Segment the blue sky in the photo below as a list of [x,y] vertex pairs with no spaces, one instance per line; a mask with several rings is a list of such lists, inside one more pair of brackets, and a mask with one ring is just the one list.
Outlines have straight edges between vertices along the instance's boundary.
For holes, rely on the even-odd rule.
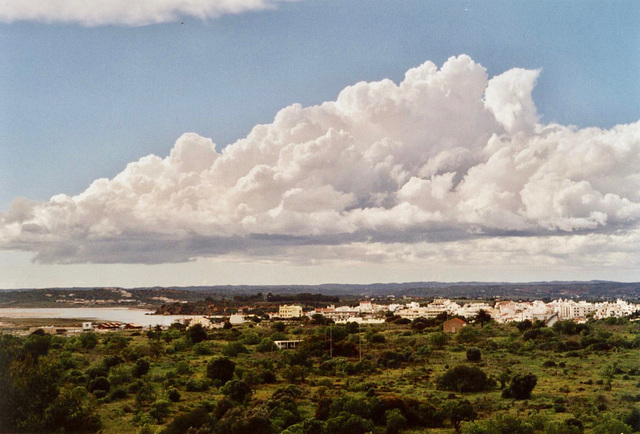
[[[16,197],[42,202],[57,194],[78,195],[97,178],[113,178],[131,162],[149,154],[167,157],[175,142],[186,131],[213,139],[219,150],[247,135],[255,124],[270,124],[279,110],[296,102],[305,107],[335,100],[342,89],[359,81],[375,81],[388,78],[399,84],[407,70],[428,60],[440,66],[450,57],[466,54],[486,69],[489,78],[514,68],[541,69],[533,95],[540,123],[606,128],[638,121],[640,114],[640,6],[636,1],[546,1],[540,2],[518,1],[317,1],[279,2],[272,8],[206,19],[184,16],[162,23],[139,26],[115,25],[84,26],[76,23],[0,17],[0,157],[0,210],[8,210]],[[48,286],[44,266],[28,263],[29,250],[13,245],[2,254],[23,265],[3,269],[5,286]],[[399,271],[390,280],[430,279],[434,274]],[[140,282],[145,271],[131,271],[117,283]],[[209,283],[226,283],[201,271],[194,273]],[[603,262],[602,271],[620,279],[624,271],[612,271]],[[265,271],[258,271],[246,279],[259,283]],[[322,268],[314,268],[312,280],[322,281]],[[102,273],[117,265],[90,265]],[[308,270],[292,273],[291,281],[310,274]],[[569,276],[563,264],[552,277]],[[536,273],[521,270],[513,276],[533,277]],[[473,268],[458,274],[473,280]],[[46,265],[64,273],[65,265]],[[453,272],[440,278],[455,280]],[[367,280],[365,270],[358,279]]]

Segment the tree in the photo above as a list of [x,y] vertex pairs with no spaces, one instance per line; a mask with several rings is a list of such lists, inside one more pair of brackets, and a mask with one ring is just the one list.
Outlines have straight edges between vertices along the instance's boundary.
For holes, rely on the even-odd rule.
[[467,350],[466,355],[467,360],[471,362],[479,362],[481,359],[481,351],[477,348],[471,348]]
[[222,384],[224,384],[233,378],[234,373],[235,369],[235,363],[226,357],[221,357],[211,360],[207,365],[207,376],[211,379]]
[[226,396],[233,400],[241,403],[245,400],[246,396],[251,394],[251,391],[249,387],[244,381],[240,380],[231,380],[226,383],[221,389],[222,393]]
[[141,377],[146,374],[147,374],[150,368],[150,363],[146,358],[142,358],[137,360],[135,366],[133,370],[133,375],[136,377]]
[[531,398],[531,393],[537,383],[537,378],[534,374],[528,373],[530,374],[516,374],[511,380],[509,387],[503,390],[502,396],[506,398],[511,398],[521,400]]
[[440,349],[444,347],[446,343],[447,337],[445,333],[441,332],[436,332],[438,333],[432,333],[428,335],[428,341],[431,346],[437,349]]
[[284,332],[284,331],[286,328],[285,324],[282,322],[276,322],[272,324],[272,328],[278,332]]
[[228,357],[234,357],[239,354],[248,352],[247,348],[241,343],[236,341],[237,342],[231,342],[226,345],[222,348],[222,354]]
[[483,309],[479,310],[475,318],[476,322],[480,323],[482,329],[484,326],[484,324],[492,320],[490,314]]
[[188,329],[187,330],[187,336],[191,341],[194,344],[201,342],[207,339],[207,332],[201,324],[196,324]]
[[443,374],[437,378],[437,388],[458,392],[475,392],[482,391],[490,387],[492,382],[488,379],[487,375],[480,369],[476,367],[472,367],[463,365],[459,365]]
[[385,415],[386,424],[387,430],[386,432],[390,434],[395,434],[407,426],[407,420],[402,413],[401,410],[396,408],[394,409],[386,410]]
[[44,413],[43,418],[46,431],[53,432],[81,432],[85,433],[98,431],[101,427],[101,422],[96,410],[88,396],[86,391],[81,387],[74,388],[67,386],[61,390],[61,392],[55,401],[48,407]]
[[88,349],[92,349],[96,347],[98,342],[98,335],[92,332],[83,332],[79,337],[80,343],[82,347]]
[[630,426],[619,420],[612,417],[607,417],[607,418],[593,427],[593,434],[630,434],[634,431]]
[[460,425],[462,421],[471,421],[476,419],[477,415],[476,411],[468,400],[456,400],[454,401],[450,401],[445,404],[443,411],[446,417],[450,419],[456,432],[460,432]]

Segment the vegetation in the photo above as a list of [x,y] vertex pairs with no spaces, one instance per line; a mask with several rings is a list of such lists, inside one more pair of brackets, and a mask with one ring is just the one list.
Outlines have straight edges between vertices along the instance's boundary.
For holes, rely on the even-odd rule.
[[[640,323],[623,320],[590,321],[582,326],[561,321],[549,329],[536,321],[505,325],[477,320],[457,334],[444,334],[441,328],[442,319],[419,319],[407,324],[394,320],[378,325],[340,325],[325,321],[264,321],[208,331],[197,327],[135,332],[83,333],[75,337],[51,336],[40,331],[24,337],[0,335],[0,432],[207,433],[425,433],[625,433],[640,432],[640,368]],[[299,349],[278,351],[272,341],[282,339],[303,340]]]

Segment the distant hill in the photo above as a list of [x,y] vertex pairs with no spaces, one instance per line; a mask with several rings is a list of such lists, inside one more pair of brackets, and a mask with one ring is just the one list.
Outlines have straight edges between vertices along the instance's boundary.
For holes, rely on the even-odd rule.
[[640,301],[640,282],[629,283],[608,281],[562,281],[517,283],[497,282],[432,282],[421,282],[352,284],[292,285],[230,285],[175,287],[102,288],[61,288],[0,290],[0,307],[22,306],[55,307],[92,306],[120,306],[153,307],[172,302],[194,302],[208,297],[223,298],[230,298],[260,293],[265,294],[320,294],[352,299],[365,296],[376,297],[388,296],[401,297],[443,297],[469,299],[484,299],[495,298],[524,300],[565,298],[599,300],[621,298],[634,301]]

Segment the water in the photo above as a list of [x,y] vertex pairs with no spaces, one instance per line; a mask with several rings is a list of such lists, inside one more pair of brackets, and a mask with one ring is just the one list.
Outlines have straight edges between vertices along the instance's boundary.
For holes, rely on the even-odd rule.
[[[201,317],[201,315],[149,315],[152,311],[128,308],[0,308],[0,317],[21,318],[50,318],[98,320],[137,324],[145,327],[159,325],[164,326],[168,326],[177,320],[180,320],[188,318]],[[51,325],[56,325],[54,320]]]

